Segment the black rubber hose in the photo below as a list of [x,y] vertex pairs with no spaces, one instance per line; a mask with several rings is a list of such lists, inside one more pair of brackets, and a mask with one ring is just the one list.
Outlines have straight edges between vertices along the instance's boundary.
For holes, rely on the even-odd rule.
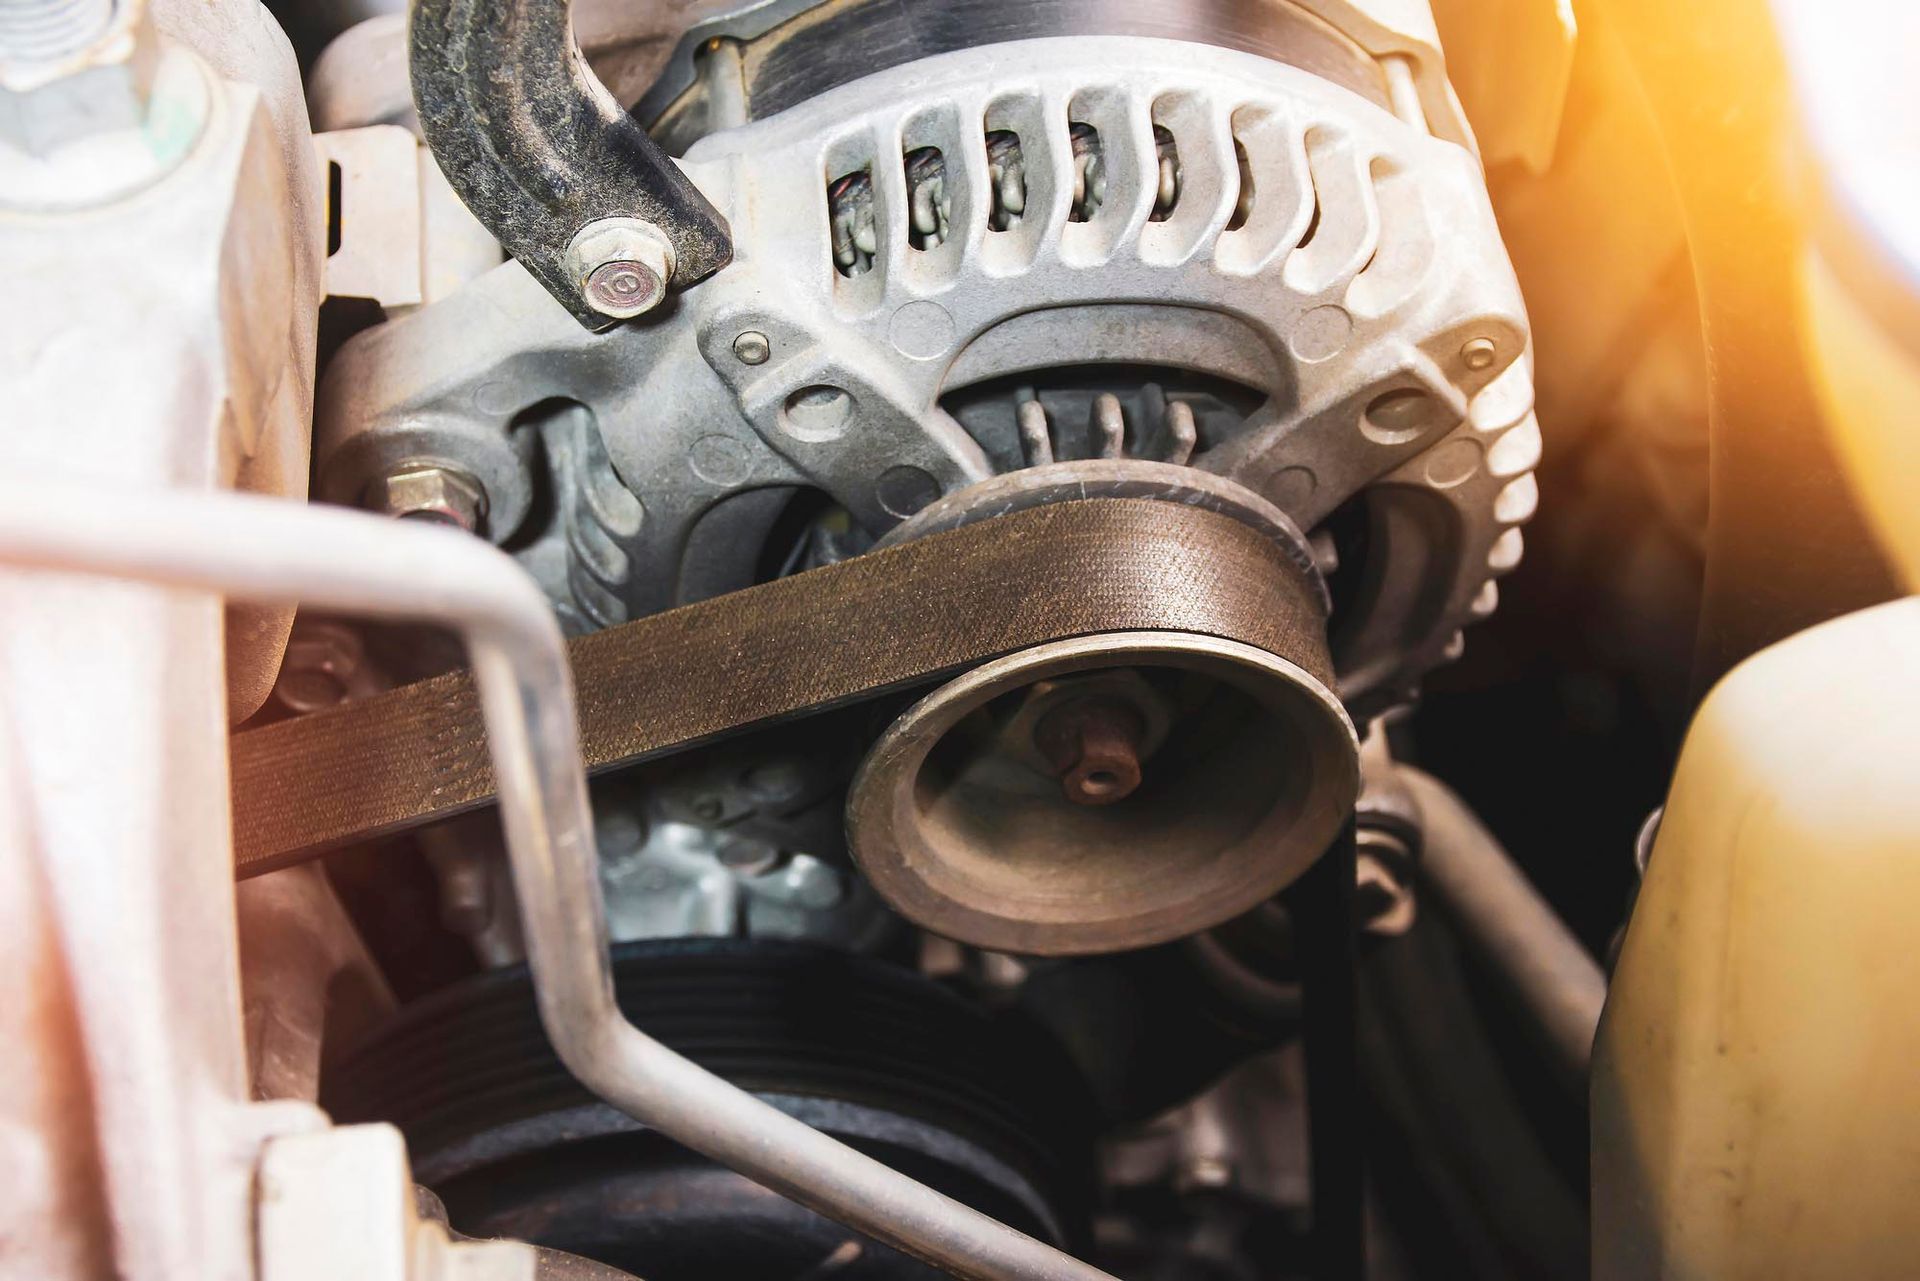
[[1595,1033],[1607,990],[1603,970],[1519,869],[1502,845],[1454,790],[1422,771],[1403,766],[1398,769],[1422,810],[1424,840],[1420,876],[1453,920],[1464,942],[1497,976],[1536,1033],[1557,1075],[1569,1089],[1584,1096]]
[[731,259],[732,243],[727,221],[601,84],[587,66],[572,35],[571,0],[412,0],[409,27],[410,73],[421,130],[440,169],[470,211],[522,265],[588,328],[600,331],[618,322],[592,308],[567,270],[566,251],[573,235],[592,222],[617,217],[644,219],[673,245],[672,283],[681,288],[714,273]]

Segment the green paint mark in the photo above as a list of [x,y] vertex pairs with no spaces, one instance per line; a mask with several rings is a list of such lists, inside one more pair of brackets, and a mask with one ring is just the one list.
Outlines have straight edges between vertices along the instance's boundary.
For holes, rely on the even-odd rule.
[[150,103],[144,127],[147,142],[157,161],[163,166],[170,166],[188,153],[201,132],[202,119],[191,102],[162,98]]

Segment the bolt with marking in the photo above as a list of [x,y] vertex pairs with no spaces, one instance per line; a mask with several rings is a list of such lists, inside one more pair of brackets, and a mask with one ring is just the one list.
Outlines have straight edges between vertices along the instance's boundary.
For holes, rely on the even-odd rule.
[[599,314],[616,319],[627,319],[651,311],[663,301],[675,266],[672,244],[658,227],[641,219],[614,216],[589,223],[573,236],[565,255],[565,270],[589,306]]

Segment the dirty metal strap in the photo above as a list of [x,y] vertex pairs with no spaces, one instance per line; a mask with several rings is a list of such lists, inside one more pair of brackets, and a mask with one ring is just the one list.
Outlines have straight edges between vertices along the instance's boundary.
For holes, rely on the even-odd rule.
[[[629,764],[747,730],[940,679],[998,656],[1042,643],[1105,632],[1176,629],[1244,642],[1288,659],[1332,687],[1317,593],[1302,570],[1268,537],[1226,515],[1165,502],[1102,499],[1059,503],[995,518],[571,640],[584,761],[591,772]],[[469,676],[463,671],[237,735],[231,743],[237,875],[257,875],[341,846],[458,814],[488,803],[496,792],[479,705]]]
[[682,288],[726,266],[733,253],[729,226],[712,204],[594,76],[573,37],[571,0],[414,0],[409,22],[410,79],[421,128],[436,163],[467,208],[536,279],[585,326],[599,332],[619,322],[591,307],[568,268],[566,251],[574,235],[593,222],[614,217],[645,219],[674,245],[673,283]]

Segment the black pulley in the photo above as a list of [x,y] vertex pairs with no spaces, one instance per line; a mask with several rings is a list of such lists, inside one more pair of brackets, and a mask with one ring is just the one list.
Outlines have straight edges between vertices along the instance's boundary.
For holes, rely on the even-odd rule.
[[[709,938],[624,944],[614,950],[617,997],[627,1015],[671,1048],[852,1145],[1030,1234],[1073,1248],[1081,1246],[1090,1185],[1088,1091],[1056,1045],[1025,1024],[999,1021],[910,969],[803,944]],[[337,1121],[388,1120],[405,1131],[417,1176],[445,1200],[453,1226],[470,1235],[515,1237],[585,1255],[658,1281],[698,1277],[800,1278],[833,1258],[836,1281],[931,1277],[938,1274],[699,1157],[596,1099],[557,1061],[540,1027],[524,967],[486,973],[416,1003],[326,1071],[322,1102]]]

